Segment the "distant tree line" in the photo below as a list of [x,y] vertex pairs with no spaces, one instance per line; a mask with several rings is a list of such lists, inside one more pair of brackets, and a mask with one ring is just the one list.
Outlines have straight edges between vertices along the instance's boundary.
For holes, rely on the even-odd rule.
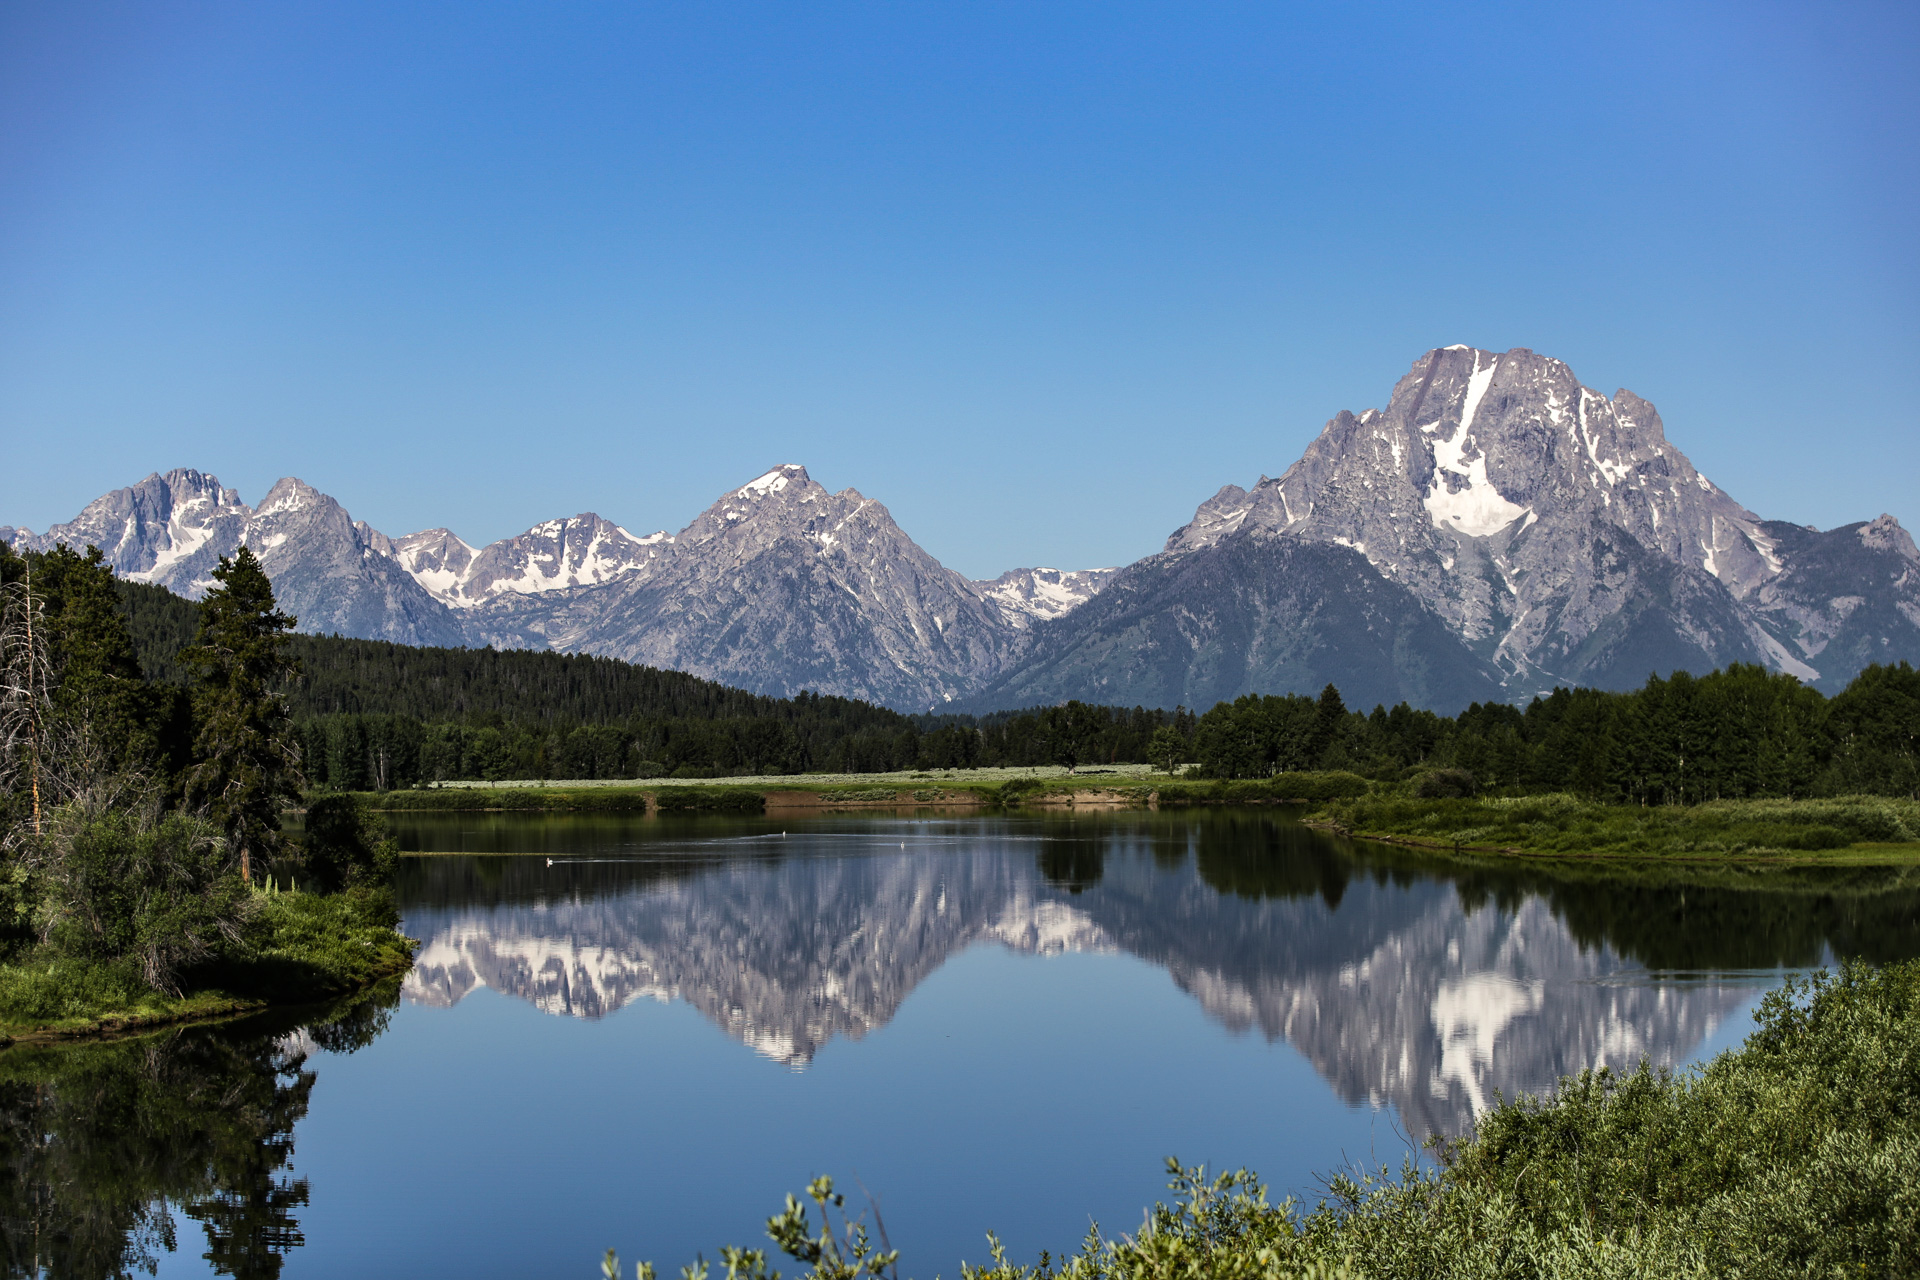
[[[1189,712],[1070,704],[980,717],[906,714],[852,699],[801,692],[789,698],[755,694],[693,676],[599,657],[528,650],[428,648],[331,636],[292,635],[286,644],[300,671],[283,692],[302,733],[303,767],[310,784],[340,790],[393,789],[439,780],[599,779],[915,770],[990,766],[1083,765],[1145,761],[1156,732],[1172,730],[1183,747],[1195,720]],[[120,584],[141,665],[156,681],[182,683],[188,674],[176,657],[197,627],[197,606],[155,585]]]
[[1378,779],[1415,771],[1449,774],[1434,779],[1441,789],[1566,790],[1603,800],[1648,804],[1860,793],[1920,795],[1920,672],[1904,664],[1868,667],[1832,700],[1789,676],[1742,663],[1698,678],[1680,671],[1630,692],[1562,688],[1521,708],[1502,703],[1475,704],[1454,718],[1401,705],[1364,714],[1348,711],[1331,685],[1319,697],[1251,695],[1217,706],[1198,719],[1191,755],[1211,777],[1250,778],[1303,769],[1348,769]]
[[[1200,773],[1217,778],[1262,778],[1286,771],[1344,769],[1385,781],[1420,774],[1440,789],[1572,790],[1595,798],[1645,804],[1859,792],[1907,795],[1920,791],[1920,676],[1907,664],[1871,667],[1831,700],[1785,675],[1742,664],[1698,678],[1679,671],[1630,692],[1562,688],[1527,705],[1478,703],[1452,718],[1402,704],[1365,713],[1348,709],[1332,685],[1319,695],[1249,695],[1196,714],[1078,703],[980,716],[908,715],[855,700],[802,693],[790,698],[753,694],[688,675],[584,655],[415,647],[297,634],[287,641],[302,670],[285,695],[301,728],[305,774],[313,785],[345,790],[397,788],[438,780],[594,779],[947,769],[965,767],[1197,762]],[[185,678],[175,656],[195,631],[195,606],[158,587],[122,583],[141,667],[162,681]]]

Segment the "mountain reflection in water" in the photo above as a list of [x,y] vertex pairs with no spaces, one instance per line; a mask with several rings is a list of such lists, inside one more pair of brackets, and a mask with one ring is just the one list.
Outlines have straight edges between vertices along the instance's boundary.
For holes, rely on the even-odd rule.
[[1906,955],[1914,946],[1917,893],[1909,873],[1869,871],[1763,877],[1713,869],[1651,877],[1463,865],[1329,838],[1282,817],[1247,813],[912,822],[851,820],[782,833],[764,824],[674,828],[651,823],[583,824],[570,840],[511,820],[410,823],[409,847],[513,850],[532,838],[553,857],[410,859],[401,891],[408,932],[424,942],[403,994],[419,1004],[450,1006],[483,985],[562,1015],[599,1019],[638,999],[684,1000],[753,1051],[800,1069],[835,1035],[854,1041],[890,1020],[914,988],[964,948],[991,942],[1018,952],[1120,951],[1160,966],[1220,1024],[1291,1043],[1348,1102],[1392,1103],[1411,1133],[1459,1132],[1500,1093],[1536,1092],[1587,1066],[1683,1062],[1722,1019],[1770,982],[1752,971],[1820,964],[1835,954]]

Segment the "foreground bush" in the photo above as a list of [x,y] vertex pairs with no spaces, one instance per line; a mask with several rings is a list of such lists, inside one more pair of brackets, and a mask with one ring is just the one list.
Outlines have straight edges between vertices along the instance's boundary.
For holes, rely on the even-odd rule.
[[121,810],[94,812],[76,804],[57,813],[44,849],[38,925],[43,947],[64,958],[98,964],[122,960],[135,967],[144,983],[170,995],[181,995],[180,972],[238,942],[249,911],[247,890],[231,872],[225,840],[208,821],[176,813],[158,817]]
[[[1838,973],[1790,983],[1767,997],[1746,1045],[1692,1072],[1593,1070],[1565,1080],[1555,1097],[1502,1102],[1460,1143],[1437,1143],[1440,1169],[1330,1179],[1328,1200],[1306,1214],[1293,1201],[1270,1205],[1264,1188],[1245,1170],[1213,1178],[1169,1160],[1176,1203],[1157,1206],[1134,1235],[1109,1240],[1092,1230],[1077,1254],[1027,1267],[1010,1263],[992,1237],[993,1265],[961,1268],[964,1280],[1107,1280],[1350,1277],[1519,1280],[1601,1277],[1896,1277],[1920,1273],[1920,960],[1880,969],[1850,963]],[[795,1198],[768,1225],[775,1244],[822,1280],[891,1274],[896,1258],[874,1252],[858,1222],[830,1224],[839,1199],[824,1179],[808,1190],[826,1221],[816,1235]],[[721,1253],[730,1278],[767,1277],[765,1254],[729,1248]]]

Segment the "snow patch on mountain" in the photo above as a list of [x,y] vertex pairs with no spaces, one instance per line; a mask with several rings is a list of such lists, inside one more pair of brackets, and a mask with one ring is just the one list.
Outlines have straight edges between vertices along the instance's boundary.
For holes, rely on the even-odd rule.
[[974,582],[982,595],[999,607],[1010,623],[1023,627],[1035,620],[1049,620],[1063,616],[1092,598],[1120,571],[1118,567],[1073,571],[1063,571],[1048,567],[1013,569],[995,579]]

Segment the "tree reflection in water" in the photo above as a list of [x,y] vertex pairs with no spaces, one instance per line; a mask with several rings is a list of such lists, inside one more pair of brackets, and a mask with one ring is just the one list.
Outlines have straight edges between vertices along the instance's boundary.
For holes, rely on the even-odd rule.
[[277,1278],[287,1252],[304,1242],[295,1212],[309,1200],[307,1180],[290,1176],[294,1125],[305,1115],[316,1077],[307,1060],[314,1049],[352,1053],[382,1034],[398,998],[398,981],[331,1009],[262,1015],[216,1026],[185,1026],[129,1040],[50,1046],[17,1046],[0,1054],[0,1263],[7,1277],[97,1277],[156,1272],[161,1254],[181,1248],[179,1214],[200,1224],[207,1244],[205,1258],[219,1275]]

